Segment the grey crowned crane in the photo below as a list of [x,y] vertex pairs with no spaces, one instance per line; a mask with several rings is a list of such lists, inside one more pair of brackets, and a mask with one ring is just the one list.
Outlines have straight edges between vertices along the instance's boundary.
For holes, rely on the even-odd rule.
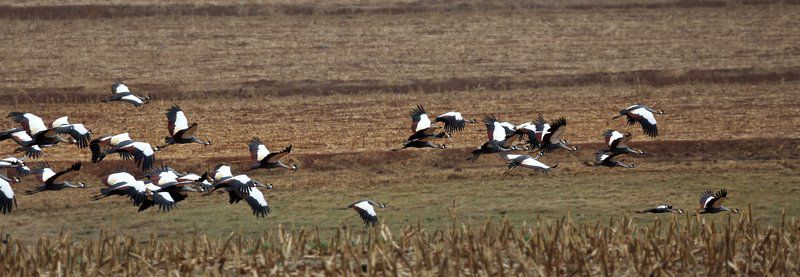
[[291,166],[284,164],[281,160],[291,153],[292,149],[292,145],[288,145],[283,151],[271,153],[258,137],[254,137],[248,144],[248,148],[250,153],[251,159],[255,164],[251,165],[250,169],[267,168],[267,169],[274,168],[283,168],[291,170],[296,170],[298,169],[297,165],[291,165]]
[[515,134],[514,126],[512,124],[505,122],[499,122],[494,115],[487,115],[483,120],[487,130],[488,141],[478,148],[474,149],[472,152],[472,156],[467,159],[468,160],[474,161],[478,159],[480,155],[485,154],[498,153],[510,151],[519,149],[512,144],[517,138]]
[[681,209],[674,209],[672,205],[664,204],[665,205],[660,205],[653,208],[643,210],[639,211],[634,211],[637,213],[675,213],[682,214],[685,212]]
[[[440,122],[444,124],[443,130],[448,134],[452,135],[453,133],[462,131],[465,127],[467,123],[477,123],[476,119],[465,120],[460,112],[451,111],[440,115],[435,118],[433,122]],[[424,110],[421,105],[417,108]]]
[[603,134],[604,136],[606,145],[608,148],[600,151],[606,152],[626,154],[642,154],[645,152],[642,150],[635,150],[630,148],[627,144],[632,138],[632,134],[628,132],[624,134],[620,132],[613,130],[608,130]]
[[269,184],[265,185],[252,179],[246,175],[242,175],[230,176],[230,167],[226,165],[221,165],[216,168],[215,181],[211,189],[204,196],[209,195],[218,189],[222,189],[229,194],[229,203],[232,204],[245,200],[250,206],[253,212],[256,217],[263,217],[272,212],[263,194],[257,187],[263,187],[266,189],[272,189],[273,185]]
[[616,119],[622,116],[626,116],[628,124],[632,125],[638,122],[641,126],[645,134],[651,137],[655,137],[658,136],[657,122],[654,114],[667,114],[662,110],[655,110],[647,106],[640,104],[635,104],[619,112],[619,115],[614,116],[613,119]]
[[16,180],[20,177],[28,176],[32,171],[24,162],[24,158],[17,158],[12,156],[0,160],[0,170],[5,170],[5,172],[0,171],[0,175],[7,177],[12,180]]
[[700,209],[698,209],[698,214],[715,213],[724,212],[728,211],[733,213],[737,213],[740,211],[737,209],[731,209],[722,205],[722,203],[727,197],[727,190],[723,188],[715,192],[708,189],[700,195]]
[[92,162],[97,163],[103,160],[105,156],[109,154],[117,153],[125,160],[133,159],[140,170],[145,171],[152,169],[155,163],[155,151],[149,143],[134,141],[130,138],[128,133],[123,133],[118,135],[102,137],[91,141],[90,146],[92,153]]
[[187,198],[186,192],[196,192],[197,190],[192,187],[193,181],[178,181],[176,172],[171,168],[164,166],[149,174],[151,182],[145,182],[146,193],[147,197],[139,207],[140,212],[145,210],[152,206],[157,205],[161,211],[167,212],[178,206],[176,205]]
[[538,158],[542,156],[541,154],[536,157],[528,156],[530,155],[508,154],[502,154],[501,157],[509,162],[507,164],[508,170],[502,175],[506,175],[508,174],[517,167],[523,167],[528,168],[542,172],[546,174],[550,172],[554,168],[558,167],[558,163],[552,166],[547,165],[539,161]]
[[177,182],[191,182],[198,186],[201,192],[209,191],[213,185],[209,182],[207,174],[199,175],[195,173],[185,173],[177,177]]
[[[418,105],[416,108],[412,109],[411,115],[412,123],[412,127],[411,129],[413,133],[407,140],[402,143],[402,147],[391,150],[396,151],[408,148],[430,148],[443,149],[447,148],[445,144],[434,144],[432,140],[445,137],[449,137],[449,135],[444,132],[438,132],[442,127],[434,125],[421,105]],[[447,124],[452,124],[444,129],[457,130],[460,128],[455,125],[457,121],[447,121],[443,118],[443,122],[448,126]]]
[[[80,148],[84,148],[88,146],[91,139],[91,131],[86,128],[83,124],[70,124],[66,116],[54,120],[49,128],[47,126],[41,118],[31,113],[16,112],[12,112],[7,116],[15,122],[21,124],[23,129],[32,139],[34,144],[42,147],[53,146],[61,142],[74,143]],[[71,138],[69,141],[59,136],[61,134],[68,134]]]
[[103,184],[107,187],[99,189],[101,194],[94,196],[92,200],[96,201],[113,195],[122,196],[126,196],[132,201],[135,206],[140,206],[146,198],[146,190],[145,183],[136,179],[134,176],[129,173],[122,171],[109,174],[102,179]]
[[631,168],[635,168],[635,164],[625,164],[619,161],[613,160],[617,156],[622,155],[622,153],[596,152],[595,157],[595,161],[594,166],[616,167]]
[[26,131],[21,128],[15,128],[0,132],[0,141],[2,141],[11,138],[20,146],[13,151],[16,153],[24,152],[27,157],[35,158],[39,158],[42,154],[42,150],[40,146],[35,144],[33,139],[31,137]]
[[25,195],[29,195],[49,190],[52,191],[60,190],[70,188],[86,188],[84,183],[80,182],[76,185],[66,181],[62,180],[64,175],[73,171],[79,171],[81,168],[81,163],[79,162],[64,170],[58,172],[54,172],[50,165],[45,162],[38,163],[38,168],[34,170],[37,179],[42,185],[32,190],[25,191]]
[[527,136],[530,149],[541,149],[540,153],[546,153],[558,149],[566,149],[572,151],[578,151],[577,147],[568,145],[567,141],[561,138],[566,130],[567,120],[562,117],[548,123],[547,123],[540,114],[534,123],[526,123],[519,125],[517,133],[521,133]]
[[140,97],[133,94],[125,84],[120,81],[116,81],[118,82],[113,83],[111,87],[112,96],[107,99],[101,100],[101,102],[121,101],[130,103],[135,107],[139,107],[149,102],[150,98],[149,96]]
[[352,209],[356,211],[364,222],[366,227],[375,226],[378,221],[378,216],[376,212],[375,207],[385,208],[388,206],[383,203],[376,203],[370,200],[360,200],[349,205],[346,209]]
[[206,146],[211,145],[211,141],[209,140],[204,141],[199,139],[195,135],[198,125],[197,123],[193,123],[189,124],[186,116],[179,106],[173,105],[169,110],[168,108],[166,115],[168,122],[169,136],[165,138],[165,145],[156,147],[155,150],[158,151],[172,144],[179,144],[198,143]]

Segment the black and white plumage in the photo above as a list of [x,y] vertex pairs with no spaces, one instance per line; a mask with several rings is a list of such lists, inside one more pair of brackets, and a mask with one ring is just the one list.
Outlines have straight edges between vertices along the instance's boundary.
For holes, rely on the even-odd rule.
[[132,201],[135,206],[138,206],[142,204],[146,197],[146,190],[145,183],[136,179],[132,174],[122,171],[109,174],[102,179],[103,184],[107,187],[100,189],[101,194],[93,197],[93,200],[99,200],[113,195],[126,196]]
[[615,157],[621,155],[622,153],[598,152],[595,155],[595,161],[594,166],[617,167],[630,168],[634,168],[636,164],[625,164],[619,161],[614,160]]
[[12,156],[0,160],[0,176],[4,176],[11,180],[19,180],[19,177],[27,176],[33,172],[24,162],[24,158],[17,158]]
[[37,158],[41,157],[42,153],[42,148],[38,145],[36,145],[33,139],[24,129],[20,128],[14,128],[1,132],[0,133],[0,141],[11,139],[15,141],[19,146],[14,152],[17,153],[24,152],[26,156],[32,158]]
[[[46,126],[42,118],[31,113],[17,112],[12,112],[7,116],[15,122],[21,124],[23,129],[30,137],[35,145],[42,147],[54,146],[61,142],[74,143],[80,148],[86,148],[91,138],[91,131],[82,124],[70,124],[67,117],[61,117],[52,122],[50,127]],[[61,134],[68,134],[71,140],[67,140],[59,136]]]
[[[443,128],[446,133],[451,134],[462,131],[465,127],[467,123],[477,123],[476,119],[465,120],[460,112],[451,111],[437,116],[434,120],[434,122],[440,122],[444,124]],[[422,106],[417,107],[423,110]]]
[[245,195],[250,192],[253,188],[261,186],[262,187],[268,187],[252,179],[249,176],[242,174],[230,177],[225,177],[221,180],[215,181],[211,189],[207,194],[209,194],[219,189],[225,189],[226,192],[231,190],[239,192]]
[[681,209],[674,209],[672,205],[664,204],[665,205],[660,205],[653,208],[643,210],[639,211],[636,211],[636,213],[675,213],[682,214],[685,212]]
[[53,191],[71,188],[86,188],[84,183],[80,182],[76,185],[62,179],[62,177],[66,174],[73,171],[79,171],[81,168],[81,163],[79,162],[64,170],[57,172],[53,171],[52,167],[47,162],[42,162],[38,164],[38,168],[34,170],[37,179],[42,185],[32,190],[25,191],[27,195],[33,194],[49,190]]
[[709,213],[716,213],[728,211],[735,213],[739,213],[739,209],[731,209],[722,205],[722,203],[727,197],[727,190],[723,188],[715,192],[709,189],[700,194],[700,209],[698,209],[698,213],[702,214]]
[[360,200],[349,205],[346,209],[354,209],[359,215],[367,227],[376,225],[378,221],[378,216],[376,212],[375,207],[385,208],[387,206],[383,203],[377,204],[370,200]]
[[210,176],[212,182],[217,182],[225,180],[225,179],[233,177],[231,166],[227,164],[219,164],[212,170],[212,174],[210,174],[206,173],[207,176]]
[[153,168],[156,159],[154,149],[149,143],[134,141],[130,138],[128,133],[117,134],[119,135],[101,137],[90,142],[90,147],[92,154],[92,162],[97,163],[103,160],[105,156],[109,154],[117,153],[125,160],[133,159],[136,163],[138,168],[143,171],[147,171]]
[[641,126],[645,134],[651,137],[655,137],[659,134],[656,121],[655,114],[667,114],[662,110],[655,110],[647,106],[640,104],[635,104],[619,112],[619,115],[614,116],[613,120],[622,116],[626,116],[628,124],[632,125],[638,122]]
[[174,105],[169,109],[167,110],[166,115],[168,122],[169,136],[165,138],[165,145],[155,147],[156,151],[160,150],[172,144],[179,144],[198,143],[204,145],[212,145],[210,140],[203,141],[195,136],[198,126],[197,122],[189,124],[186,116],[179,106]]
[[517,133],[522,133],[528,138],[528,142],[530,149],[541,149],[540,153],[546,153],[558,149],[566,149],[572,151],[578,151],[577,147],[568,145],[567,141],[561,138],[566,131],[567,122],[565,118],[561,117],[549,123],[548,124],[540,114],[534,123],[526,123],[519,126]]
[[613,130],[608,130],[603,133],[605,139],[605,143],[608,148],[600,151],[606,152],[626,154],[642,154],[645,152],[642,150],[635,150],[630,148],[627,144],[632,138],[632,134],[628,132],[624,134],[620,132]]
[[133,94],[130,90],[124,83],[118,81],[113,83],[111,87],[112,96],[107,99],[101,101],[101,102],[120,101],[127,102],[138,108],[139,107],[149,102],[150,98],[149,96],[140,97]]
[[[265,217],[271,213],[271,209],[267,202],[265,197],[263,193],[257,188],[252,188],[249,192],[245,193],[232,189],[228,190],[229,199],[229,203],[232,204],[240,202],[241,200],[245,200],[252,209],[253,213],[256,217]],[[273,185],[265,185],[264,187],[267,189],[271,189]]]
[[[407,148],[425,148],[446,149],[446,144],[436,144],[432,142],[435,139],[449,137],[449,135],[444,132],[439,132],[440,126],[432,125],[432,122],[424,109],[420,104],[417,107],[413,109],[411,113],[412,125],[411,129],[413,133],[407,139],[400,148],[392,149],[393,152]],[[450,125],[450,128],[454,130],[459,128],[454,125]],[[451,124],[446,121],[445,124]],[[442,120],[448,120],[444,118]]]
[[509,174],[511,171],[517,167],[523,167],[532,169],[540,171],[546,174],[550,172],[554,168],[558,167],[558,163],[552,166],[545,164],[537,159],[542,156],[533,157],[528,155],[512,154],[501,154],[502,158],[508,161],[507,165],[508,169],[503,175]]
[[13,190],[11,187],[12,180],[4,176],[0,176],[0,212],[4,214],[11,213],[13,208],[16,204],[15,195]]
[[493,115],[489,115],[484,117],[483,121],[487,129],[488,141],[478,148],[477,148],[472,151],[472,156],[467,159],[468,160],[474,161],[478,159],[480,155],[485,154],[506,152],[519,149],[512,144],[516,139],[514,125],[506,122],[501,122]]
[[281,151],[279,152],[270,152],[260,139],[261,138],[255,137],[249,142],[248,147],[251,157],[251,161],[255,162],[250,169],[267,168],[283,168],[291,170],[295,170],[298,169],[297,165],[291,165],[291,166],[284,164],[281,160],[291,153],[292,149],[292,145],[290,145]]

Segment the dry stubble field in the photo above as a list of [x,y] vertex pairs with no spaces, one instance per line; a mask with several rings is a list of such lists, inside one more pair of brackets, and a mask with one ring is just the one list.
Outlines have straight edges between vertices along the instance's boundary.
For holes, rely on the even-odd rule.
[[[179,169],[198,172],[224,162],[247,168],[247,140],[259,135],[272,150],[293,144],[291,160],[302,168],[297,171],[249,171],[250,176],[276,187],[266,194],[274,213],[264,219],[255,219],[244,204],[228,205],[225,197],[192,197],[171,213],[140,212],[122,199],[88,200],[100,187],[98,176],[118,168],[134,169],[114,156],[99,164],[88,164],[90,153],[67,145],[47,150],[45,159],[60,168],[80,159],[86,168],[69,179],[89,183],[89,189],[18,196],[19,207],[1,218],[3,231],[24,242],[69,231],[77,239],[95,239],[102,230],[147,239],[151,234],[180,240],[198,231],[216,238],[235,232],[253,237],[282,225],[292,228],[317,228],[328,234],[343,225],[358,228],[361,224],[353,212],[334,209],[367,197],[391,206],[378,212],[390,227],[416,223],[431,229],[449,226],[453,214],[461,221],[477,224],[506,217],[513,224],[570,217],[580,222],[592,223],[626,216],[643,225],[657,217],[636,215],[631,212],[665,202],[694,212],[702,189],[726,187],[731,191],[727,206],[752,209],[753,219],[765,225],[780,222],[782,210],[790,217],[798,217],[800,132],[800,32],[800,7],[794,4],[713,2],[709,4],[604,1],[533,4],[455,1],[402,3],[337,1],[325,4],[274,2],[221,6],[212,3],[163,5],[158,3],[65,5],[41,2],[0,6],[0,113],[29,110],[49,120],[65,115],[88,126],[96,136],[129,131],[133,138],[160,145],[166,133],[165,109],[178,103],[214,144],[174,146],[156,154],[159,161]],[[476,123],[447,141],[450,149],[389,152],[409,135],[409,110],[421,103],[433,114],[455,109],[474,119],[490,113],[519,124],[542,114],[547,118],[566,117],[569,122],[568,140],[582,148],[578,153],[556,153],[541,160],[561,165],[548,176],[520,169],[505,177],[501,160],[487,155],[474,163],[465,161],[470,149],[483,143],[484,127]],[[602,131],[612,128],[635,132],[634,145],[652,154],[624,159],[640,166],[631,170],[584,167],[600,144]],[[637,129],[609,119],[620,109],[638,101],[670,112],[659,118],[661,137],[648,139]],[[122,103],[104,104],[112,80],[121,78],[134,90],[154,97],[151,103],[137,110]],[[20,192],[35,185],[32,177],[14,188]],[[14,144],[3,141],[1,153],[11,153]],[[727,220],[727,215],[712,215],[707,218]]]

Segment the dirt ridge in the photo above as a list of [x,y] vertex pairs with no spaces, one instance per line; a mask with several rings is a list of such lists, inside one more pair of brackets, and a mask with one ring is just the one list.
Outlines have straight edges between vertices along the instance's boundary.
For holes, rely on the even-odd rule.
[[126,4],[122,5],[58,5],[22,6],[0,5],[0,18],[10,19],[33,20],[93,19],[104,18],[166,16],[253,16],[286,15],[347,15],[370,14],[411,14],[429,12],[447,12],[501,10],[550,10],[554,9],[573,10],[604,9],[654,9],[677,8],[709,8],[748,5],[765,5],[800,4],[800,0],[765,1],[761,0],[729,1],[683,1],[649,3],[589,4],[508,3],[489,1],[478,2],[470,1],[451,1],[440,3],[421,2],[381,6],[353,5],[330,5],[288,4],[259,5],[255,4],[217,5],[216,4],[196,5],[191,4],[145,5]]
[[[146,84],[128,83],[154,99],[168,100],[217,99],[230,97],[247,98],[258,96],[319,96],[341,94],[358,94],[378,92],[408,93],[415,92],[467,91],[476,89],[509,90],[549,87],[573,87],[595,85],[643,85],[659,87],[690,83],[723,83],[750,84],[800,81],[800,67],[785,67],[764,69],[754,68],[668,70],[639,70],[619,72],[598,72],[578,74],[561,74],[519,78],[498,76],[417,80],[402,84],[397,84],[376,80],[314,80],[292,81],[263,80],[242,82],[231,86],[238,87],[226,90],[204,91],[183,90],[174,85],[164,84]],[[0,88],[0,100],[5,103],[32,102],[86,103],[100,101],[108,96],[104,90],[91,89],[81,87],[45,87],[20,89]]]

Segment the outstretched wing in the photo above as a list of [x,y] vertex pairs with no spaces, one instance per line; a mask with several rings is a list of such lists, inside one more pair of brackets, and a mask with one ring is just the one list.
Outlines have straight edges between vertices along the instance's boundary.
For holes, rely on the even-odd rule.
[[413,122],[412,127],[412,132],[417,132],[417,131],[431,127],[431,122],[426,113],[424,109],[421,105],[417,105],[417,107],[413,109],[411,113],[411,117]]
[[715,199],[711,204],[712,207],[717,209],[721,208],[722,203],[726,198],[727,200],[727,190],[725,189],[721,189],[715,193]]
[[113,94],[117,94],[130,93],[130,91],[128,87],[124,84],[120,82],[116,82],[112,84],[111,89],[111,90]]
[[267,157],[267,161],[271,163],[273,163],[277,162],[289,154],[292,150],[292,144],[287,147],[280,152],[270,153]]
[[[81,168],[82,163],[78,162],[66,169],[53,174],[50,178],[46,179],[46,182],[43,182],[47,185],[62,183],[57,181],[59,177],[61,177],[65,174],[72,171],[79,171]],[[49,171],[52,172],[52,170]]]
[[[651,137],[655,137],[658,136],[657,122],[654,114],[645,107],[641,106],[637,108],[630,111],[631,114],[635,115],[635,120],[640,123],[645,134]],[[630,122],[630,116],[629,119]]]
[[129,144],[122,147],[121,150],[130,154],[136,162],[138,167],[143,171],[147,171],[153,168],[155,162],[155,158],[154,151],[151,145],[147,143],[141,142],[133,142]]
[[189,128],[188,121],[184,113],[179,106],[173,104],[167,111],[166,115],[168,122],[169,133],[171,136],[175,136],[175,134],[182,130],[185,130]]
[[263,194],[260,190],[254,188],[250,192],[248,196],[245,200],[249,204],[253,211],[253,214],[257,217],[264,217],[271,212],[271,210]]
[[707,190],[702,193],[701,192],[700,199],[701,209],[710,208],[713,204],[716,198],[711,190]]
[[23,128],[30,136],[34,136],[39,133],[48,130],[48,129],[43,120],[39,117],[33,114],[29,113],[16,112],[12,112],[7,116],[15,122],[21,124]]
[[565,131],[567,123],[566,119],[562,117],[550,123],[550,130],[549,138],[545,137],[546,140],[551,143],[558,142],[560,141],[561,137]]
[[504,128],[497,119],[494,115],[488,115],[484,117],[483,121],[487,129],[488,140],[500,141],[504,141],[507,135]]
[[453,133],[455,132],[462,131],[465,127],[466,123],[461,114],[462,113],[451,111],[436,117],[435,120],[437,122],[444,122],[444,130],[449,133]]
[[259,162],[270,154],[270,152],[258,137],[253,137],[248,145],[249,150],[252,161]]

